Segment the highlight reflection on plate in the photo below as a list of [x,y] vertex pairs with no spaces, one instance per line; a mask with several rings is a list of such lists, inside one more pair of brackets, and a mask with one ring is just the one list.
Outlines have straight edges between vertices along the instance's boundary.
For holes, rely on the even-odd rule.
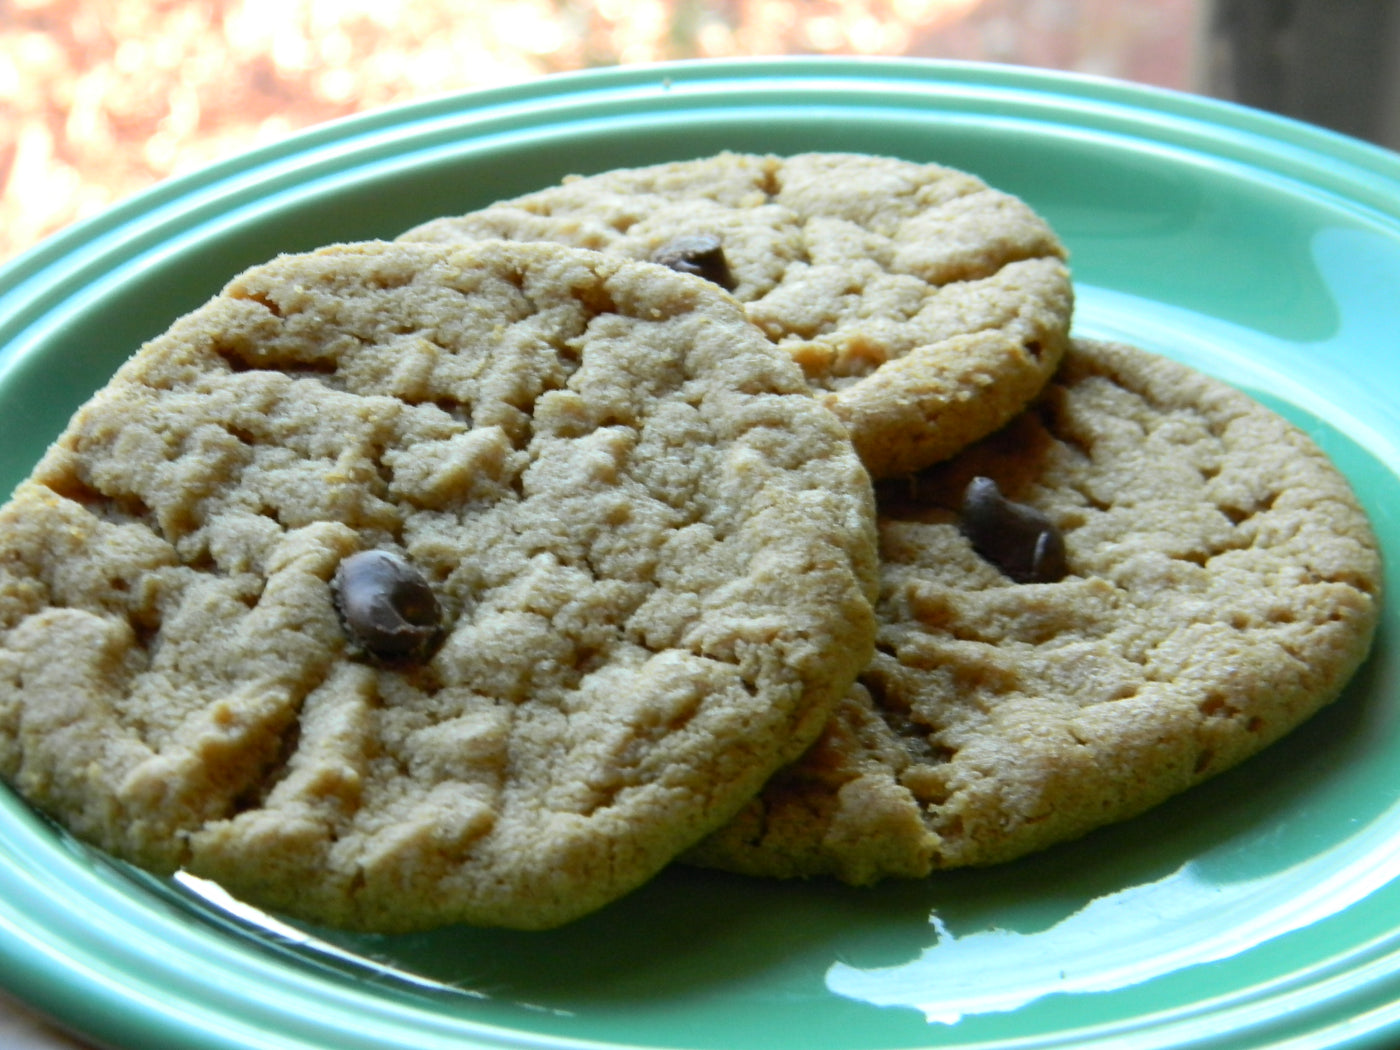
[[[1013,864],[860,891],[819,882],[779,884],[677,868],[605,911],[548,934],[457,928],[407,937],[368,937],[302,927],[243,907],[200,880],[151,878],[89,851],[0,790],[0,983],[110,1046],[307,1049],[663,1047],[727,1050],[879,1050],[924,1047],[1222,1048],[1388,1046],[1400,1038],[1400,762],[1395,645],[1400,629],[1393,602],[1387,605],[1374,657],[1338,704],[1258,758],[1138,819]],[[1400,158],[1331,134],[1222,104],[1096,80],[1004,68],[893,61],[769,60],[603,71],[407,107],[334,124],[161,187],[54,239],[0,271],[0,489],[21,479],[80,402],[138,345],[216,291],[235,271],[281,252],[382,235],[583,172],[720,151],[866,150],[953,164],[1025,199],[1054,225],[1073,252],[1079,335],[1123,338],[1237,383],[1308,430],[1353,481],[1383,540],[1391,596],[1400,559],[1400,304]]]

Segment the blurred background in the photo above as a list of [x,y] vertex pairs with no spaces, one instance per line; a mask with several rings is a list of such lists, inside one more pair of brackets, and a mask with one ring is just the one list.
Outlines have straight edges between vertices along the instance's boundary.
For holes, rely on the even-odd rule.
[[590,67],[712,57],[805,54],[916,56],[1000,62],[1082,72],[1230,99],[1281,112],[1393,147],[1400,141],[1400,107],[1394,74],[1399,0],[465,0],[0,0],[0,263],[52,233],[161,180],[325,121],[386,105]]

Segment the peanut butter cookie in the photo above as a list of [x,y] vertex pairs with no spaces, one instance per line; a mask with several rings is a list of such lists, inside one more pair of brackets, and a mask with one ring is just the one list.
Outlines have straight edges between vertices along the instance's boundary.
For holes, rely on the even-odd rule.
[[845,423],[866,466],[878,477],[914,470],[948,456],[1007,422],[1032,399],[1052,373],[1068,341],[1073,296],[1062,245],[1049,226],[1023,202],[968,174],[942,166],[860,154],[806,154],[789,157],[729,154],[576,178],[466,215],[435,220],[403,234],[404,240],[453,242],[482,238],[555,241],[668,265],[733,291],[756,326],[797,361],[821,398]]
[[661,267],[555,245],[358,243],[280,259],[252,269],[138,352],[82,410],[0,513],[0,775],[83,839],[158,873],[182,868],[218,881],[247,901],[313,922],[382,932],[458,922],[545,928],[587,913],[636,886],[733,813],[813,738],[872,651],[875,542],[871,484],[839,422],[815,400],[795,365],[761,337],[726,293]]
[[1125,346],[1078,341],[1044,395],[1008,428],[909,482],[889,482],[878,490],[883,576],[876,655],[813,751],[775,779],[742,816],[689,855],[697,863],[775,877],[832,874],[852,884],[1008,860],[1141,812],[1260,751],[1336,697],[1368,652],[1379,610],[1380,569],[1376,540],[1345,479],[1304,433],[1238,391],[1176,363]]

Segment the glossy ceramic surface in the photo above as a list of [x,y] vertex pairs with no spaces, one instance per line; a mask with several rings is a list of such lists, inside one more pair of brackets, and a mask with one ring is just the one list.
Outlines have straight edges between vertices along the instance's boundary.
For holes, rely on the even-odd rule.
[[[456,928],[408,938],[357,937],[297,928],[243,912],[199,882],[151,880],[74,843],[0,788],[0,984],[111,1046],[297,1050],[644,1047],[708,1050],[893,1050],[897,1048],[1339,1048],[1400,1044],[1400,690],[1394,651],[1400,623],[1392,600],[1372,660],[1340,702],[1264,755],[1144,817],[1013,865],[860,891],[823,884],[771,884],[680,869],[581,923],[542,935]],[[1234,107],[1107,82],[978,66],[831,60],[778,60],[610,70],[433,102],[341,122],[165,185],[44,244],[0,271],[0,490],[18,482],[81,401],[141,342],[216,291],[232,274],[277,252],[382,235],[578,173],[721,151],[864,150],[953,164],[1023,197],[1053,223],[1073,252],[1079,334],[1125,338],[1240,384],[1308,429],[1352,478],[1385,543],[1392,597],[1400,545],[1400,157],[1336,136]]]

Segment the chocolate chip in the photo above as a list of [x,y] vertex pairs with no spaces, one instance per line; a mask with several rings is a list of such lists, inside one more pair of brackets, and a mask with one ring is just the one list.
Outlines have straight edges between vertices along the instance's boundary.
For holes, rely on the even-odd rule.
[[729,291],[733,290],[736,283],[725,256],[720,238],[712,234],[695,235],[678,237],[660,248],[653,254],[652,261],[677,271],[698,276],[710,281]]
[[1044,514],[1035,508],[1008,500],[1001,492],[995,481],[986,477],[977,477],[970,482],[965,491],[959,522],[960,527],[979,554],[1017,582],[1052,582],[1062,579],[1068,572],[1063,536]]
[[352,640],[371,657],[386,663],[420,662],[428,657],[440,639],[441,629],[439,605],[427,581],[421,573],[401,557],[385,550],[367,550],[351,555],[340,563],[332,583],[333,594],[342,625]]

